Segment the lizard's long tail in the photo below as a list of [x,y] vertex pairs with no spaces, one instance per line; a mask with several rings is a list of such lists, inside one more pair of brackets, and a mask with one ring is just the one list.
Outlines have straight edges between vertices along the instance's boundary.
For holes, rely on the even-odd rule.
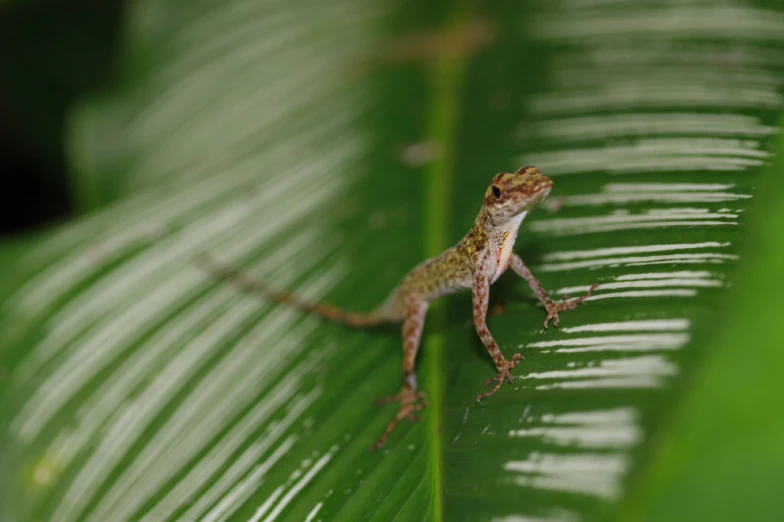
[[366,328],[382,324],[399,322],[398,318],[381,311],[374,311],[366,313],[351,312],[328,304],[308,301],[288,292],[276,290],[256,281],[247,273],[220,263],[209,254],[204,253],[197,256],[196,261],[210,274],[218,279],[230,282],[240,289],[250,294],[257,295],[274,302],[283,304],[318,316],[333,322],[359,328]]

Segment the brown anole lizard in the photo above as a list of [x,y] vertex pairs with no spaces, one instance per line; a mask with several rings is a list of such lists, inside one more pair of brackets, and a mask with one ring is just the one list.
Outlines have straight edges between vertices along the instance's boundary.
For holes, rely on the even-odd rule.
[[415,375],[415,361],[429,304],[437,298],[464,289],[472,289],[473,321],[478,334],[496,365],[499,374],[485,382],[486,386],[496,383],[492,389],[477,396],[477,402],[494,394],[505,381],[512,382],[514,378],[510,372],[524,357],[516,352],[509,361],[504,357],[486,324],[490,285],[509,268],[525,280],[546,309],[545,327],[552,321],[557,326],[559,322],[559,312],[574,308],[590,296],[598,285],[593,284],[584,296],[559,302],[553,301],[519,256],[512,251],[521,223],[528,213],[535,209],[551,192],[553,181],[531,166],[525,166],[513,173],[500,173],[494,176],[485,194],[482,207],[472,228],[462,240],[439,255],[423,262],[411,270],[383,303],[371,312],[363,313],[350,312],[327,304],[307,301],[289,293],[273,289],[257,282],[244,273],[222,265],[205,255],[199,259],[212,275],[231,281],[243,290],[311,313],[332,321],[355,327],[369,327],[385,323],[402,323],[403,353],[403,384],[398,394],[377,401],[381,403],[400,402],[400,409],[372,449],[376,449],[384,444],[397,424],[404,419],[416,421],[416,412],[427,406],[424,392],[418,391]]

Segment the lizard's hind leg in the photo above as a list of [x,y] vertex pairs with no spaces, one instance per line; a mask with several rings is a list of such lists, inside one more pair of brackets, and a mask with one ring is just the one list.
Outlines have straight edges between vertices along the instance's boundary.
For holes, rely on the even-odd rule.
[[416,357],[418,350],[425,318],[429,303],[420,297],[412,295],[405,300],[406,306],[405,318],[403,324],[403,384],[398,394],[387,397],[376,399],[376,404],[388,404],[394,402],[400,402],[400,407],[396,415],[386,428],[379,440],[371,448],[371,452],[383,446],[396,426],[405,419],[415,423],[418,419],[416,413],[427,406],[425,393],[417,390],[417,385],[414,371]]

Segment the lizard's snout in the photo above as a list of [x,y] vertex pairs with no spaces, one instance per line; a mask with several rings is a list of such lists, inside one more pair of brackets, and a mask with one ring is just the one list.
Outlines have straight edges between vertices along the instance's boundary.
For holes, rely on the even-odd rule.
[[541,195],[545,198],[549,193],[553,185],[553,180],[539,172],[538,169],[532,168],[527,171],[524,186],[526,187],[528,194],[533,195],[543,194]]

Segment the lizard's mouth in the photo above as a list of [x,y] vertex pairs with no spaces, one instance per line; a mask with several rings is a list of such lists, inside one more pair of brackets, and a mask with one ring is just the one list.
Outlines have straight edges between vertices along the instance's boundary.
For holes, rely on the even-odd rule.
[[550,194],[553,186],[553,181],[549,178],[545,178],[541,183],[537,185],[536,191],[534,192],[533,201],[538,204],[545,200]]
[[543,201],[548,197],[552,189],[553,182],[548,179],[548,181],[537,185],[535,189],[528,194],[530,194],[524,201],[521,207],[515,211],[515,215],[524,214],[534,209]]

